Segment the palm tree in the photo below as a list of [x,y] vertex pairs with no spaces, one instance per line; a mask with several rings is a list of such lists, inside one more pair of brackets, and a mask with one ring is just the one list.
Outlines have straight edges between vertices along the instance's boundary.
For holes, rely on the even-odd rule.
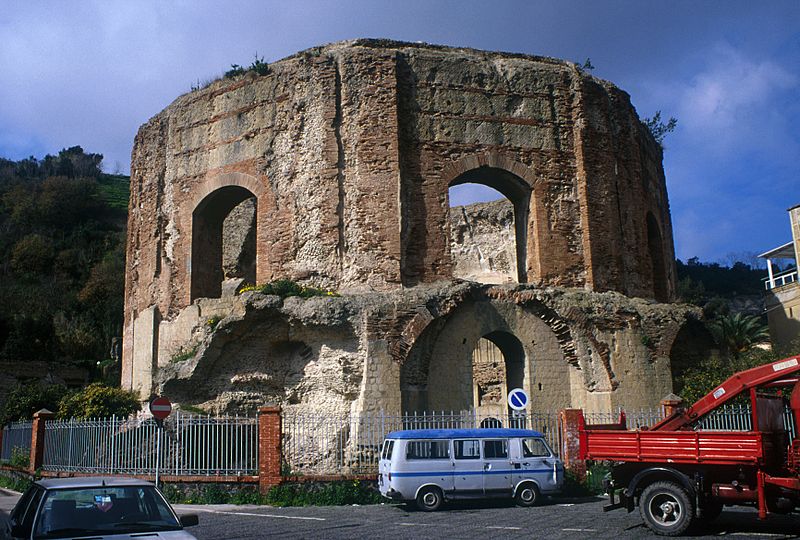
[[735,356],[750,349],[755,344],[769,341],[769,334],[767,326],[762,323],[758,316],[738,313],[731,315],[724,315],[706,325],[720,348]]

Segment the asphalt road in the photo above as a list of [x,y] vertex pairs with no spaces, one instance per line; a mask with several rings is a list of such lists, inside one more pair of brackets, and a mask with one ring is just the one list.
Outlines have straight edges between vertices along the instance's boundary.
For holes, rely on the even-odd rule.
[[[622,510],[606,513],[602,511],[603,499],[594,499],[553,501],[534,508],[521,508],[506,504],[493,503],[451,504],[441,511],[430,513],[409,510],[402,506],[390,505],[335,507],[280,508],[260,506],[206,505],[175,505],[177,513],[198,513],[201,525],[189,529],[199,540],[222,540],[272,538],[323,539],[386,538],[396,539],[457,538],[461,539],[514,538],[583,539],[607,538],[622,539],[652,538],[650,531],[642,525],[638,512],[629,514]],[[728,509],[710,525],[695,531],[689,536],[696,538],[710,538],[720,536],[761,539],[800,538],[800,521],[798,517],[774,516],[764,522],[759,522],[753,509]],[[0,493],[0,519],[4,519],[16,501],[17,495]]]

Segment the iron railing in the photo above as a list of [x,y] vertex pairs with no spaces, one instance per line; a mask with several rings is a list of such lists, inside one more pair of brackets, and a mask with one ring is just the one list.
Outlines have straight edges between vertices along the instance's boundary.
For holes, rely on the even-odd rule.
[[30,452],[32,435],[32,422],[13,422],[3,428],[2,433],[2,445],[0,448],[0,460],[6,461],[10,461],[17,455],[29,456]]
[[773,275],[771,280],[769,277],[761,279],[763,280],[766,290],[770,290],[790,284],[798,282],[798,268],[793,268],[777,274]]
[[48,421],[46,425],[43,469],[47,471],[137,474],[153,474],[158,459],[161,474],[189,476],[256,475],[258,468],[257,418],[251,417],[222,417],[200,416],[177,412],[166,420],[160,434],[156,422],[148,417]]
[[376,472],[382,443],[389,432],[406,429],[444,429],[510,427],[532,429],[542,432],[555,453],[561,448],[558,412],[538,413],[523,417],[479,414],[475,411],[435,411],[400,415],[393,415],[382,412],[353,415],[344,414],[334,415],[323,412],[308,412],[297,414],[283,414],[283,449],[284,473],[289,475],[326,474],[371,474]]

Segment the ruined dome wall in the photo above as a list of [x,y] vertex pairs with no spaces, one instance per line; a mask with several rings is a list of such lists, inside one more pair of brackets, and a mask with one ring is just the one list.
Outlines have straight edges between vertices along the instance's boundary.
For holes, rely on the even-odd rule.
[[634,296],[654,297],[653,272],[647,247],[646,213],[651,212],[659,224],[667,273],[663,301],[672,297],[674,289],[674,257],[661,150],[641,124],[627,94],[612,85],[589,76],[571,64],[550,59],[500,55],[478,51],[458,51],[410,47],[402,49],[398,62],[400,135],[403,214],[403,274],[406,285],[451,278],[454,262],[448,249],[449,241],[447,188],[461,175],[475,173],[472,178],[491,177],[494,168],[511,172],[531,188],[525,239],[527,281],[539,284],[586,287],[597,291],[613,290]]
[[[227,189],[256,196],[256,282],[288,278],[342,291],[385,291],[452,278],[448,188],[454,181],[481,180],[484,173],[525,193],[515,204],[523,228],[516,232],[523,248],[523,281],[654,297],[653,270],[647,243],[647,212],[658,223],[666,267],[672,264],[672,240],[660,150],[642,128],[625,93],[555,59],[359,39],[309,50],[272,64],[269,75],[246,74],[182,96],[138,130],[132,157],[123,356],[123,382],[131,383],[134,370],[154,370],[161,363],[159,329],[200,296],[192,280],[213,280],[216,268],[208,262],[221,240],[209,237],[215,217],[233,203],[220,194]],[[664,288],[671,293],[675,278],[672,270]]]

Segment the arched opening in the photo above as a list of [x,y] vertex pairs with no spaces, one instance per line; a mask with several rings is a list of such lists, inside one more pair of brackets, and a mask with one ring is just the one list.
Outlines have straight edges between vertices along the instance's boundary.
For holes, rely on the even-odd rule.
[[527,282],[527,233],[529,206],[531,189],[522,179],[503,169],[483,166],[463,173],[450,182],[448,196],[449,205],[450,249],[454,277],[484,283]]
[[479,340],[472,354],[473,392],[473,407],[482,415],[499,415],[504,416],[511,413],[507,403],[507,395],[513,388],[522,388],[524,383],[525,363],[525,353],[521,343],[515,336],[507,332],[497,331],[487,334]]
[[205,197],[197,206],[192,215],[191,297],[192,301],[198,298],[218,298],[222,296],[224,283],[229,283],[233,289],[242,282],[255,283],[256,277],[256,221],[257,199],[251,191],[239,186],[225,186],[214,191]]
[[647,239],[649,256],[653,275],[653,293],[656,300],[663,302],[668,301],[666,266],[664,256],[662,237],[658,223],[652,213],[648,212],[646,217],[647,225]]

